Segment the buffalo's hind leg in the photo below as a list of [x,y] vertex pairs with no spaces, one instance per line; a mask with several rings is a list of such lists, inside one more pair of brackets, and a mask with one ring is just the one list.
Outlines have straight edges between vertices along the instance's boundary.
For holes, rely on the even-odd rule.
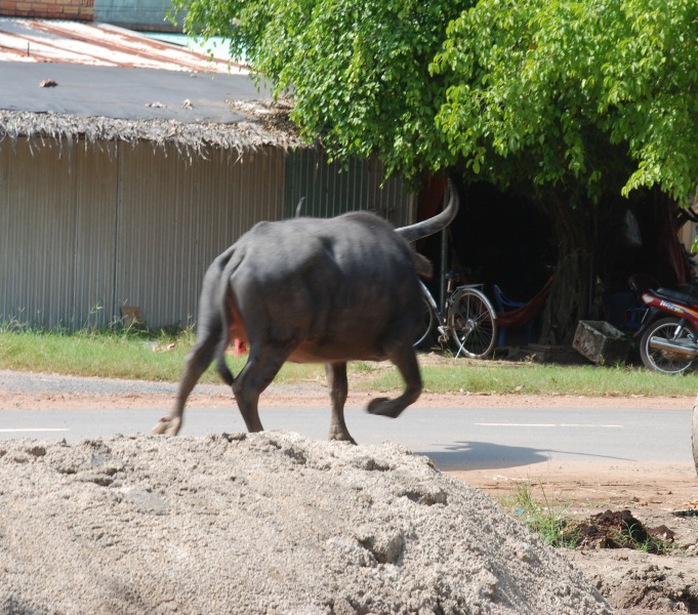
[[367,409],[369,413],[393,418],[397,418],[406,408],[417,400],[422,390],[422,381],[416,354],[411,346],[407,347],[403,345],[387,356],[399,370],[405,382],[405,389],[403,394],[394,399],[384,398],[373,399],[369,404]]
[[241,414],[249,432],[258,432],[263,430],[258,411],[258,401],[261,394],[271,383],[290,354],[290,350],[285,350],[279,347],[268,347],[262,344],[252,344],[247,362],[235,380],[233,386],[233,391]]
[[214,331],[206,335],[200,337],[195,346],[186,357],[184,370],[180,380],[178,391],[174,405],[168,416],[162,418],[152,430],[152,434],[177,435],[182,426],[184,407],[189,396],[195,385],[211,363],[215,355],[219,340]]
[[344,413],[344,408],[348,393],[347,368],[346,362],[340,363],[327,363],[325,367],[328,385],[330,390],[330,395],[332,406],[332,412],[329,436],[330,440],[346,441],[357,444],[349,433],[345,422]]

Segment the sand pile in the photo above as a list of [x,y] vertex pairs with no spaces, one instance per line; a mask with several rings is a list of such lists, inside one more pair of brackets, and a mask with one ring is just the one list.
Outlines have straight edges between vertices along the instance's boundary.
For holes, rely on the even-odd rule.
[[311,441],[295,434],[270,432],[260,434],[188,438],[122,437],[71,444],[22,440],[0,442],[0,614],[221,614],[338,615],[402,613],[429,614],[528,613],[538,615],[607,614],[611,612],[596,590],[560,555],[540,544],[488,497],[436,471],[427,459],[390,444],[374,447]]

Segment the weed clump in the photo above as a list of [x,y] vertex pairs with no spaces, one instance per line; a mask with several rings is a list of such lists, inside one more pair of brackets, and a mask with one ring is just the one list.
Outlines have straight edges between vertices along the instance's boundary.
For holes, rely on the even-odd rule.
[[664,554],[668,551],[674,540],[674,532],[664,525],[656,528],[647,528],[627,510],[617,511],[608,510],[593,516],[587,521],[574,524],[574,530],[577,537],[577,547],[610,548],[627,548],[640,550],[654,554]]
[[629,548],[659,555],[667,554],[673,545],[675,535],[673,531],[664,525],[654,528],[647,528],[627,510],[617,511],[608,510],[597,514],[584,521],[574,521],[566,516],[566,508],[550,506],[546,497],[543,493],[543,504],[537,503],[527,485],[518,488],[511,503],[517,518],[545,543],[550,546],[574,549],[592,548],[601,549]]

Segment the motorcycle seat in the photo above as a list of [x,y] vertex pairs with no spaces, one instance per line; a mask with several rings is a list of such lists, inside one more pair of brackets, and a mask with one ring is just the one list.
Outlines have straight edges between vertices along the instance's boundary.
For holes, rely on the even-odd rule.
[[698,303],[698,294],[693,288],[679,289],[658,288],[654,292],[659,298],[686,304],[694,304]]

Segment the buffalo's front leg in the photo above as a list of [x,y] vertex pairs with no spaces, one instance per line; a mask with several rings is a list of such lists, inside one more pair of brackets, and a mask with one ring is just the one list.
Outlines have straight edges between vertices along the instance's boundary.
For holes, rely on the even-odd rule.
[[347,441],[356,444],[356,443],[348,431],[344,417],[344,406],[348,395],[347,366],[346,362],[340,363],[329,363],[325,364],[325,368],[332,406],[331,422],[329,434],[329,440]]
[[401,373],[406,385],[403,394],[395,399],[383,398],[373,399],[369,404],[367,409],[369,413],[394,418],[398,417],[405,408],[417,400],[422,390],[422,380],[415,352],[412,347],[398,349],[395,353],[389,353],[389,357]]

